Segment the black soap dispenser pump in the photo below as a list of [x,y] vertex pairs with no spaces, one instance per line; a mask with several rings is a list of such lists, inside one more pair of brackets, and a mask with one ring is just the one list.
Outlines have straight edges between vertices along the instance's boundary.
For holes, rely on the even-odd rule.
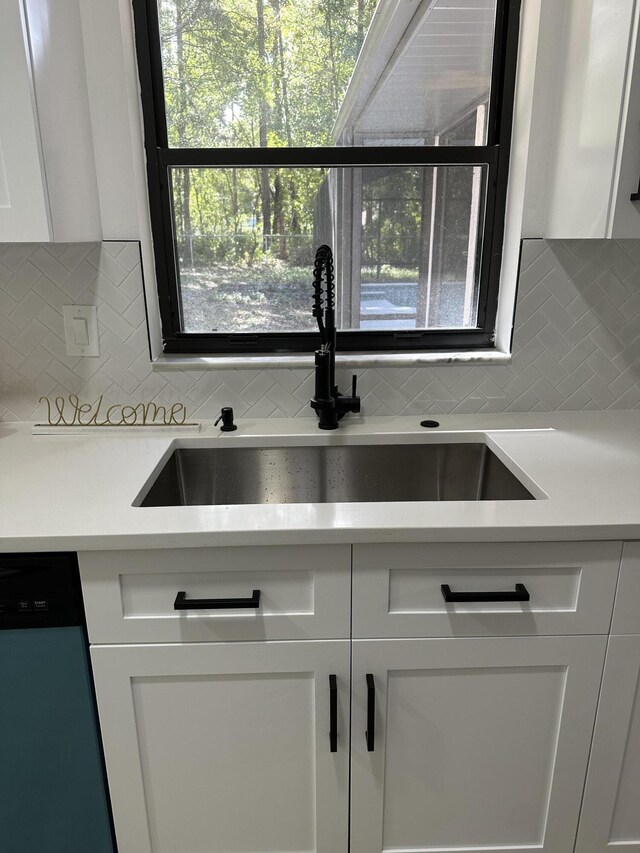
[[221,432],[228,432],[237,430],[237,426],[234,422],[234,417],[233,408],[229,407],[223,407],[217,420],[215,421],[214,426],[217,426],[222,419],[222,425],[220,428]]

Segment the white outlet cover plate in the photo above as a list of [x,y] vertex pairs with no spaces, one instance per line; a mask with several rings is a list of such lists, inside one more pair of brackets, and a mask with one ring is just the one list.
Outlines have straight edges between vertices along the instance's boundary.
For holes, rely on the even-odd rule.
[[[99,341],[96,306],[67,305],[62,307],[63,314],[67,355],[99,357]],[[86,329],[86,340],[79,339],[78,331],[81,327]]]

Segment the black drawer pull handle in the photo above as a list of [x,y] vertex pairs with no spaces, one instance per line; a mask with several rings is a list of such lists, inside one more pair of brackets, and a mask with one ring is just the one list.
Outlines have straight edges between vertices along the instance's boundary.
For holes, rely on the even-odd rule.
[[373,674],[366,674],[367,692],[367,729],[365,733],[367,746],[367,751],[374,752],[375,732],[375,686]]
[[445,602],[509,602],[530,601],[530,594],[524,584],[516,583],[514,591],[476,592],[453,592],[448,584],[442,584],[441,589]]
[[178,592],[174,604],[174,610],[216,609],[227,609],[250,608],[255,609],[259,608],[260,604],[261,591],[258,589],[253,591],[251,598],[204,599],[186,599],[186,592],[182,591]]
[[333,753],[337,752],[337,679],[335,674],[329,674],[330,690],[330,730],[329,734],[330,746],[330,751]]

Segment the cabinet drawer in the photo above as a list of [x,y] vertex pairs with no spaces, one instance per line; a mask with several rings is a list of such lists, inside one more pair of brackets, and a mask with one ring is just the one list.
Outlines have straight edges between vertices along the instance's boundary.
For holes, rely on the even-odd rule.
[[[619,542],[580,543],[354,545],[353,611],[353,636],[360,638],[566,634],[606,634],[609,629],[622,547]],[[452,594],[477,593],[513,592],[522,584],[530,597],[530,601],[460,601],[446,603],[442,585],[448,585]]]
[[[81,553],[79,559],[90,640],[93,644],[232,640],[349,638],[350,630],[350,546],[305,547],[301,546],[275,547],[254,547],[127,551]],[[184,593],[183,609],[175,609],[177,593]],[[251,600],[257,590],[258,607]],[[244,600],[247,606],[238,606],[238,599]]]
[[611,634],[640,634],[640,542],[629,542],[624,544],[618,589],[616,597]]

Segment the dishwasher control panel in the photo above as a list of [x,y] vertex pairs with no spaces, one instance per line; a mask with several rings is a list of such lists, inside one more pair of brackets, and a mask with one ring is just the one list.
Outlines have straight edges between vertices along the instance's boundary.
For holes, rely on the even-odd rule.
[[58,627],[82,625],[84,621],[76,555],[67,553],[53,554],[0,554],[0,629],[38,627]]

